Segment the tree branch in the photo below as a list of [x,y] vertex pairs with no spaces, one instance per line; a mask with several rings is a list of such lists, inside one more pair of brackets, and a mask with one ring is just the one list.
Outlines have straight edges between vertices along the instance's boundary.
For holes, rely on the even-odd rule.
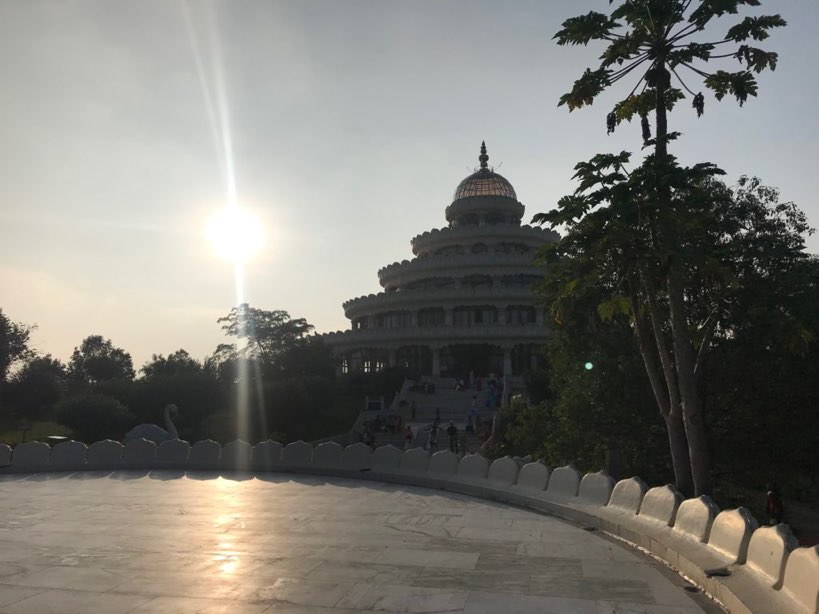
[[657,27],[653,19],[649,5],[647,0],[643,0],[643,2],[653,30],[651,33],[658,37]]
[[617,72],[621,73],[614,77],[610,77],[608,82],[613,83],[619,80],[624,77],[638,66],[650,58],[647,56],[640,60],[633,63],[627,69]]
[[670,38],[668,42],[672,44],[690,35],[699,30],[699,26],[695,24],[690,24],[685,26],[679,31]]
[[624,74],[632,69],[641,62],[647,59],[648,52],[644,52],[632,58],[632,62],[626,66],[613,71],[609,77],[610,79],[612,78],[621,76],[621,73]]
[[646,294],[649,306],[651,324],[666,381],[671,406],[678,407],[682,404],[677,383],[677,376],[673,360],[666,345],[666,340],[659,323],[660,310],[657,303],[656,290],[650,278],[641,268],[640,274]]
[[711,76],[712,75],[695,67],[687,63],[683,62],[681,62],[682,65],[686,67],[700,75],[707,78]]
[[703,359],[707,348],[716,329],[718,318],[719,305],[715,305],[705,322],[704,327],[705,331],[696,358],[694,370],[695,375],[699,374]]
[[671,411],[667,391],[664,387],[662,379],[650,342],[651,333],[644,316],[641,312],[634,282],[630,279],[627,281],[629,301],[635,324],[635,332],[643,361],[661,414],[665,419]]
[[694,92],[689,89],[688,87],[676,71],[674,67],[671,67],[671,69],[674,74],[685,90],[689,92],[692,96],[695,96]]

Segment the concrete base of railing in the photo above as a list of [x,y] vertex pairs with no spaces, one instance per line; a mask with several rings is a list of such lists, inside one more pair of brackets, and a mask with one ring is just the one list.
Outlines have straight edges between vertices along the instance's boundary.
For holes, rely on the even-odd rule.
[[93,470],[150,470],[288,473],[369,480],[444,490],[505,503],[552,515],[579,525],[599,530],[633,546],[645,550],[694,582],[731,612],[760,614],[803,613],[816,614],[819,609],[819,547],[798,548],[787,526],[761,527],[745,509],[720,511],[708,497],[685,500],[671,485],[648,489],[638,477],[615,482],[602,472],[583,476],[571,465],[550,470],[539,462],[520,466],[508,456],[491,462],[476,455],[459,458],[447,450],[430,455],[419,448],[403,452],[389,445],[372,452],[361,443],[344,448],[330,441],[314,447],[302,441],[283,446],[270,440],[253,446],[239,440],[223,446],[208,440],[191,445],[175,440],[158,445],[139,439],[124,446],[114,441],[97,442],[89,448],[76,442],[63,442],[52,449],[41,443],[20,444],[13,452],[0,444],[1,474]]

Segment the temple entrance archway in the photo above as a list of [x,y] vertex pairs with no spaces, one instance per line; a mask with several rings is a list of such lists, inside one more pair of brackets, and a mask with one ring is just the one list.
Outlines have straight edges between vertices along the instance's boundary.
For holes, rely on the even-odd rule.
[[396,365],[407,369],[410,373],[417,374],[427,374],[432,372],[432,351],[428,346],[412,345],[410,346],[400,346],[396,352]]
[[484,377],[493,373],[500,374],[503,370],[503,351],[499,346],[486,343],[478,343],[474,344],[454,344],[446,346],[441,350],[441,374],[458,379],[468,379],[470,371],[476,376]]
[[546,361],[542,351],[544,346],[537,344],[521,344],[514,347],[511,354],[512,367],[514,373],[519,374],[545,368]]

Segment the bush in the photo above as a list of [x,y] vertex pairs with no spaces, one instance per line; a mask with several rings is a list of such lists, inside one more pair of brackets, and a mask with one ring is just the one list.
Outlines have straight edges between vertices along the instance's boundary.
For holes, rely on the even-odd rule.
[[125,405],[115,399],[105,395],[93,393],[70,398],[57,405],[56,416],[59,423],[72,429],[78,439],[89,444],[106,438],[121,440],[127,431],[135,425],[135,418]]

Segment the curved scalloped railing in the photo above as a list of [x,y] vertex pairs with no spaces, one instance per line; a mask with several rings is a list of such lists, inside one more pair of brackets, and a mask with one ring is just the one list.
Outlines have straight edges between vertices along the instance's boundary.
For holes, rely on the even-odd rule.
[[448,227],[427,231],[412,238],[411,243],[413,254],[417,255],[422,251],[427,251],[443,247],[477,241],[496,243],[512,241],[523,241],[532,247],[559,240],[559,235],[551,230],[525,225],[520,226],[499,224],[492,226],[470,226]]
[[492,462],[477,456],[458,457],[448,450],[431,454],[418,448],[402,452],[389,445],[372,452],[361,443],[345,447],[328,443],[315,448],[302,440],[285,446],[268,440],[254,446],[238,440],[222,446],[208,440],[190,446],[176,439],[160,444],[137,439],[125,445],[107,440],[88,447],[78,442],[65,442],[53,447],[37,442],[22,443],[13,450],[0,444],[0,474],[123,469],[145,470],[164,469],[191,471],[206,469],[231,472],[245,470],[307,473],[397,483],[446,490],[508,503],[543,512],[611,534],[630,545],[644,549],[705,590],[731,612],[816,613],[819,609],[819,547],[798,547],[787,525],[759,528],[755,519],[743,508],[720,512],[708,497],[686,500],[670,485],[649,489],[637,478],[615,482],[602,472],[581,475],[571,464],[551,471],[539,462],[521,465],[507,456]]
[[454,302],[469,304],[478,301],[524,301],[528,304],[534,300],[531,288],[527,287],[493,287],[464,288],[428,289],[411,290],[388,293],[384,292],[357,297],[344,302],[342,306],[345,312],[346,317],[350,318],[368,314],[373,310],[411,308],[420,308],[428,306],[441,307]]
[[473,273],[488,274],[542,274],[542,269],[533,265],[533,254],[465,254],[448,256],[435,256],[392,263],[378,270],[378,278],[382,287],[388,288],[400,283],[408,283],[422,279],[427,275],[437,277],[454,277]]
[[543,325],[532,323],[522,325],[510,326],[502,324],[463,326],[414,327],[406,328],[383,328],[348,330],[325,333],[322,337],[325,342],[338,347],[347,345],[356,346],[371,344],[375,347],[399,343],[408,345],[429,344],[446,344],[463,342],[474,343],[492,343],[510,345],[525,343],[544,343],[549,333]]

